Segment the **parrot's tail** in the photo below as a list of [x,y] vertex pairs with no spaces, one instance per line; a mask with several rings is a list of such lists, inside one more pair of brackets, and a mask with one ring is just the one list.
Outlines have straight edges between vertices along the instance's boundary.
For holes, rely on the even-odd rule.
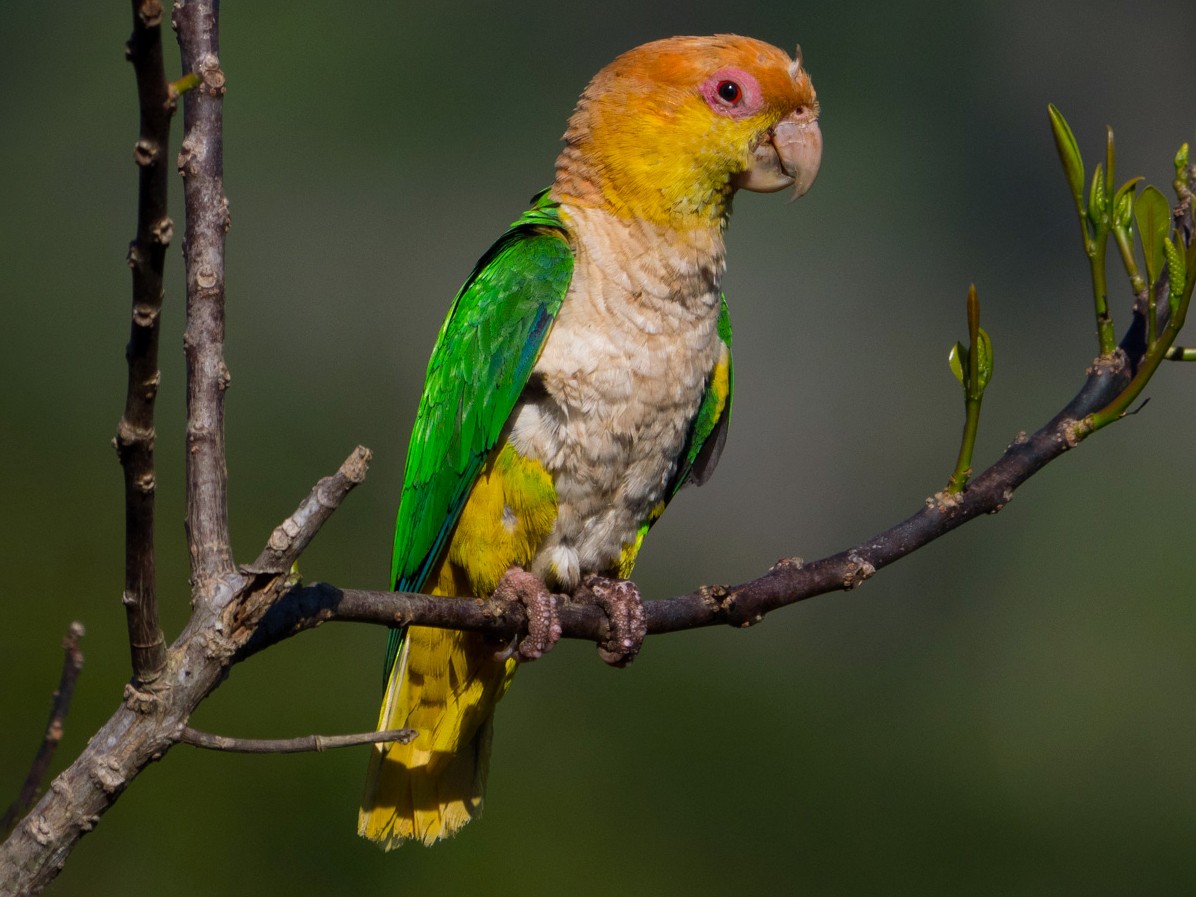
[[407,632],[390,676],[377,729],[412,727],[418,734],[410,744],[383,744],[373,746],[359,817],[358,833],[389,851],[410,838],[428,845],[450,836],[481,813],[492,732],[494,707],[505,692],[515,671],[516,660],[494,660],[494,650],[479,635],[413,626]]

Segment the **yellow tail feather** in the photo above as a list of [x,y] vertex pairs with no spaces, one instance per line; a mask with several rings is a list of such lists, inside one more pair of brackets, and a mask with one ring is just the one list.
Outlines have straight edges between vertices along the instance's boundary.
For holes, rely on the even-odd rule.
[[359,815],[358,833],[388,850],[400,846],[404,840],[418,840],[427,845],[450,836],[481,813],[491,739],[494,708],[512,679],[517,662],[493,660],[494,648],[477,635],[413,626],[408,632],[389,681],[378,729],[412,727],[420,734],[409,744],[374,745]]
[[[481,813],[495,706],[507,690],[517,665],[515,659],[494,660],[494,647],[477,634],[411,626],[389,678],[378,729],[412,727],[419,733],[411,744],[374,745],[359,817],[359,834],[390,850],[407,840],[418,840],[428,845],[449,836]],[[538,461],[519,456],[509,444],[496,451],[493,460],[476,482],[457,524],[445,558],[429,578],[430,594],[442,596],[491,595],[509,566],[528,564],[555,523],[556,499],[552,478]]]

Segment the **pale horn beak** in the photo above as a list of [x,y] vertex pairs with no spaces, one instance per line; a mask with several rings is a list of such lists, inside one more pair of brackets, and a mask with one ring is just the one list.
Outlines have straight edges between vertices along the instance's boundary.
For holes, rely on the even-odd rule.
[[792,201],[806,193],[816,178],[820,165],[822,150],[822,137],[814,108],[803,108],[791,113],[775,125],[755,148],[748,168],[732,177],[733,186],[757,192],[774,192],[793,187]]

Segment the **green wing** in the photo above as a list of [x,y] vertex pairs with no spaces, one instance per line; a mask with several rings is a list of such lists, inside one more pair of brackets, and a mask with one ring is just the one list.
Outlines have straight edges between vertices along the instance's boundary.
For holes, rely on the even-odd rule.
[[710,375],[699,410],[691,424],[688,439],[677,470],[666,493],[666,500],[671,499],[681,487],[687,484],[702,485],[712,475],[725,443],[730,421],[734,381],[731,354],[732,334],[728,308],[724,295],[721,299],[721,308],[717,326],[719,335],[727,350],[726,378],[719,377],[717,369]]
[[542,192],[523,216],[485,253],[455,298],[434,348],[410,444],[396,530],[391,580],[395,589],[407,591],[422,588],[460,514],[468,494],[526,384],[572,278],[573,258],[554,203]]
[[[453,302],[434,348],[409,448],[402,495],[397,518],[391,580],[393,588],[406,592],[421,589],[440,557],[476,479],[525,386],[570,283],[574,259],[555,203],[543,192],[533,199],[533,204],[481,258]],[[389,671],[403,633],[392,631],[386,666]]]

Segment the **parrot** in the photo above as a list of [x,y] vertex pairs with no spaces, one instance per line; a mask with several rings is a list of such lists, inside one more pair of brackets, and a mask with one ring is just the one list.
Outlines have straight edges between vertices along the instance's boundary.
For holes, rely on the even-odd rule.
[[482,812],[495,709],[521,662],[539,658],[560,636],[557,594],[597,603],[607,613],[609,636],[598,648],[603,660],[620,667],[636,656],[646,632],[639,590],[628,580],[646,534],[682,485],[705,483],[719,459],[729,423],[733,383],[730,318],[720,284],[725,268],[725,235],[735,190],[805,193],[818,173],[822,151],[819,103],[801,59],[755,38],[721,35],[659,39],[623,53],[590,80],[569,119],[551,183],[480,259],[454,299],[433,350],[409,446],[397,519],[391,575],[392,589],[455,599],[492,596],[522,602],[527,611],[527,634],[506,647],[480,634],[414,626],[391,630],[385,664],[385,692],[377,730],[411,727],[414,740],[373,745],[359,815],[359,834],[389,850],[410,839],[428,845],[452,835]]

